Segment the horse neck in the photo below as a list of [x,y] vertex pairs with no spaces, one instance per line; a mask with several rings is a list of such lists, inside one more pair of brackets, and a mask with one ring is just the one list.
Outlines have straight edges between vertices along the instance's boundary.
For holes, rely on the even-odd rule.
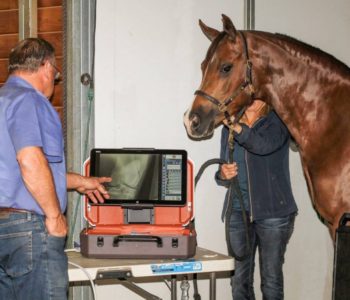
[[[302,148],[311,143],[310,136],[316,139],[320,133],[320,128],[314,125],[317,121],[317,112],[321,105],[326,106],[324,99],[330,98],[330,91],[321,87],[326,83],[332,88],[336,88],[335,82],[344,81],[344,76],[333,69],[330,77],[330,70],[326,68],[322,61],[316,59],[316,54],[311,51],[310,46],[306,46],[306,51],[304,52],[299,42],[294,43],[290,38],[267,33],[257,32],[246,32],[250,58],[253,64],[253,82],[257,91],[256,98],[262,99],[273,107],[277,113],[287,126],[293,137]],[[350,80],[344,83],[346,87],[350,92]]]

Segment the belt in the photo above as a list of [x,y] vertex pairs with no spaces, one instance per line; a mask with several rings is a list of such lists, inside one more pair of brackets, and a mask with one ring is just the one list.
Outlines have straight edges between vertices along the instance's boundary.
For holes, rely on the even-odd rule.
[[19,209],[10,207],[0,207],[0,212],[8,212],[23,213],[32,213],[32,211],[27,210],[23,209]]

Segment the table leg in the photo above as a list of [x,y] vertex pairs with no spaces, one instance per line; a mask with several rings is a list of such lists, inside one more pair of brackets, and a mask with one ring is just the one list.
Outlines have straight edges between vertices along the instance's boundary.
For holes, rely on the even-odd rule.
[[177,286],[176,277],[177,276],[173,275],[171,277],[171,300],[177,300]]
[[143,299],[150,300],[161,300],[163,299],[151,293],[140,287],[133,282],[126,280],[119,280],[120,284],[127,288],[131,291],[142,297]]
[[210,300],[215,300],[216,298],[216,275],[213,271],[211,274],[210,272]]

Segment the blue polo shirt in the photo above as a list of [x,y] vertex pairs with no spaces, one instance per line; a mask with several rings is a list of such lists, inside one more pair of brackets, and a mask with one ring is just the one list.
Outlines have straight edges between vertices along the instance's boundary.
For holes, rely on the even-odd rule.
[[57,194],[60,204],[62,212],[65,211],[67,203],[66,186],[66,172],[64,152],[64,144],[61,123],[58,114],[48,100],[43,94],[36,90],[26,81],[16,76],[10,76],[4,86],[0,88],[0,207],[10,207],[31,210],[43,215],[43,212],[24,184],[16,157],[16,153],[23,148],[30,146],[34,146],[41,147],[47,159],[53,175]]

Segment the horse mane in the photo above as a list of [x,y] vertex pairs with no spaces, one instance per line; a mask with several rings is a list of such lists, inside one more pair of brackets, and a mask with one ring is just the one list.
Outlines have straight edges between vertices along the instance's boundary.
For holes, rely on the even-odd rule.
[[[276,33],[271,33],[259,31],[253,31],[263,35],[267,35],[268,37],[272,37],[274,42],[276,43],[286,51],[292,55],[296,56],[295,52],[312,58],[315,62],[319,63],[332,69],[336,68],[340,73],[344,73],[350,76],[350,68],[344,63],[336,58],[332,55],[318,48],[297,39],[284,34]],[[294,55],[291,50],[295,51]]]

